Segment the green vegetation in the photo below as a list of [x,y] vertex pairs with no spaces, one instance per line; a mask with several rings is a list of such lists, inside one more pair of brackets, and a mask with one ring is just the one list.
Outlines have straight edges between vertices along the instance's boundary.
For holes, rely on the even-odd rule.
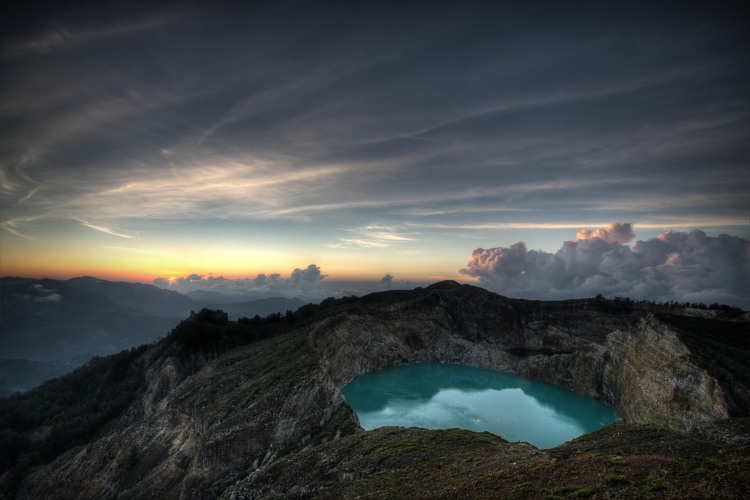
[[618,486],[629,485],[633,482],[623,474],[619,474],[614,473],[606,476],[606,481],[609,486]]
[[698,458],[692,457],[690,458],[685,458],[681,460],[681,465],[690,473],[696,475],[709,475],[715,470],[716,466],[715,462],[713,460],[706,458]]
[[404,440],[388,442],[382,446],[374,448],[375,453],[384,454],[391,454],[398,455],[411,452],[417,450],[423,446],[419,441],[412,439],[406,439]]
[[4,450],[0,455],[0,473],[17,465],[22,470],[48,462],[63,451],[91,440],[104,425],[123,411],[144,390],[145,366],[137,360],[149,347],[144,346],[107,357],[95,357],[86,364],[66,376],[49,381],[34,390],[4,399],[0,407],[0,449]]
[[203,352],[216,355],[229,349],[254,342],[275,335],[285,333],[300,325],[311,316],[304,305],[293,314],[290,310],[285,317],[278,313],[273,313],[263,318],[257,315],[252,318],[241,318],[236,322],[229,321],[228,316],[224,311],[205,308],[197,313],[192,312],[189,317],[178,324],[170,334],[167,340],[173,342],[176,349],[182,352],[189,353]]
[[673,488],[672,484],[666,479],[662,476],[656,474],[652,472],[647,476],[646,481],[646,487],[648,491],[656,492],[657,491],[667,491]]
[[[612,300],[623,303],[632,304],[645,305],[662,312],[669,312],[675,309],[683,309],[688,308],[706,310],[713,310],[740,313],[744,311],[741,308],[725,304],[713,303],[708,305],[700,302],[684,302],[674,301],[660,302],[652,300],[643,299],[639,300],[634,300],[627,297],[623,297],[615,296]],[[598,294],[593,298],[596,300],[607,300],[602,294]]]
[[550,500],[567,499],[588,498],[592,496],[597,492],[596,488],[589,486],[562,486],[546,493],[544,498]]

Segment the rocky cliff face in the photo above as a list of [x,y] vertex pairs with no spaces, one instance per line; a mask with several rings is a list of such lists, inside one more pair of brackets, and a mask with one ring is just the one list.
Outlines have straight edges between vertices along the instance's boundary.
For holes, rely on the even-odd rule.
[[[725,391],[719,376],[720,363],[702,366],[693,359],[691,351],[683,341],[679,328],[649,312],[625,307],[614,309],[611,303],[579,301],[563,309],[559,303],[535,303],[509,300],[469,288],[454,287],[433,290],[414,301],[394,304],[372,313],[339,315],[317,325],[311,335],[332,380],[340,387],[359,374],[395,364],[415,362],[445,362],[513,373],[558,385],[601,400],[615,407],[626,422],[654,424],[681,431],[734,415],[745,414],[736,410],[744,405]],[[743,361],[748,352],[746,338],[743,349],[723,353],[749,373],[748,363]],[[747,323],[718,323],[721,327],[750,333]],[[732,377],[733,383],[746,392],[749,379]],[[696,345],[695,349],[710,349],[709,345]]]
[[321,375],[315,354],[310,348],[303,332],[280,339],[275,339],[238,349],[209,363],[196,373],[175,384],[182,376],[181,367],[170,358],[152,372],[148,392],[102,438],[61,456],[48,466],[29,475],[19,488],[18,498],[215,498],[243,471],[260,467],[284,454],[354,432],[357,428],[353,414],[336,387]]
[[728,418],[730,402],[721,386],[710,372],[697,366],[690,359],[690,351],[680,339],[678,334],[652,315],[639,321],[628,330],[611,332],[607,338],[601,376],[605,393],[600,395],[601,399],[609,400],[619,409],[622,417],[628,422],[641,423],[651,423],[678,430],[689,430],[697,425],[703,425],[715,420]]
[[148,387],[129,409],[88,445],[70,450],[48,465],[26,476],[16,491],[18,498],[214,498],[252,477],[272,481],[268,468],[282,457],[292,461],[297,454],[360,432],[355,415],[342,397],[340,388],[359,374],[396,364],[415,362],[443,362],[511,372],[559,385],[614,405],[626,422],[652,424],[682,432],[717,420],[749,414],[750,374],[747,323],[710,323],[721,331],[728,331],[729,347],[721,335],[706,342],[677,323],[634,306],[594,300],[551,303],[511,300],[474,287],[443,283],[415,292],[376,294],[319,312],[311,322],[290,333],[211,356],[198,354],[188,358],[147,351],[140,361],[149,365]]

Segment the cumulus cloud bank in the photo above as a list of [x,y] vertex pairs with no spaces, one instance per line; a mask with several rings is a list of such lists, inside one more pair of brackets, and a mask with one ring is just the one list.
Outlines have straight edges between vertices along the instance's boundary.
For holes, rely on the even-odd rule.
[[594,238],[599,238],[609,243],[616,242],[624,244],[632,241],[635,237],[631,223],[613,223],[605,228],[599,228],[594,230],[588,229],[582,229],[577,234],[577,240],[586,240]]
[[197,274],[174,278],[158,278],[154,280],[154,284],[163,288],[168,288],[183,293],[199,291],[210,291],[228,295],[273,296],[297,296],[310,298],[317,295],[317,285],[327,276],[321,273],[321,268],[313,263],[304,268],[295,268],[286,279],[277,273],[268,274],[258,274],[255,278],[237,279],[229,279],[222,276],[216,277]]
[[[398,289],[409,289],[430,284],[425,281],[398,280],[388,273],[379,280],[363,281],[329,281],[318,265],[311,264],[304,268],[295,268],[286,278],[278,273],[266,274],[262,273],[253,278],[243,278],[233,279],[208,275],[193,274],[181,277],[159,278],[152,281],[156,286],[173,290],[185,294],[192,292],[200,292],[201,298],[219,304],[228,302],[252,300],[274,297],[298,298],[316,303],[328,297],[359,296],[378,291]],[[224,296],[206,295],[207,291],[221,294]]]
[[553,253],[540,250],[528,250],[524,242],[517,242],[508,247],[478,248],[472,251],[471,259],[461,273],[478,279],[481,286],[509,296],[532,298],[556,299],[591,296],[600,293],[606,296],[627,296],[635,299],[670,300],[711,303],[718,302],[750,308],[749,257],[750,242],[743,238],[723,234],[713,238],[698,230],[687,232],[665,232],[654,238],[628,245],[635,237],[632,224],[614,223],[605,228],[580,230],[575,241],[565,241],[560,249]]

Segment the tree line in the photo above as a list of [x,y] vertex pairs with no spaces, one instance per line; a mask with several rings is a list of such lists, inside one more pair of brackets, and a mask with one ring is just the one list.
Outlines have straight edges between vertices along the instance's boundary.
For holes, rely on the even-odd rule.
[[[744,311],[739,307],[725,304],[715,303],[707,304],[700,302],[682,302],[674,300],[661,302],[659,301],[645,299],[635,300],[625,297],[615,296],[612,300],[616,302],[620,302],[629,304],[646,305],[658,309],[666,309],[689,308],[705,310],[711,310],[737,312]],[[600,300],[608,300],[601,294],[597,294],[593,299]]]

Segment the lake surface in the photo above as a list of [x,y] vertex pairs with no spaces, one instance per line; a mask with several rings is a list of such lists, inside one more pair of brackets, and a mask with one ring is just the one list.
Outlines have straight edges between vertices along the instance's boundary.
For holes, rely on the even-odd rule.
[[462,428],[474,431],[487,431],[511,441],[526,441],[539,448],[551,448],[583,434],[589,433],[619,420],[614,409],[596,400],[585,397],[553,385],[533,381],[509,374],[456,365],[436,364],[416,364],[393,367],[361,375],[342,389],[343,394],[358,415],[362,427],[367,430],[385,426],[419,427],[430,429]]

